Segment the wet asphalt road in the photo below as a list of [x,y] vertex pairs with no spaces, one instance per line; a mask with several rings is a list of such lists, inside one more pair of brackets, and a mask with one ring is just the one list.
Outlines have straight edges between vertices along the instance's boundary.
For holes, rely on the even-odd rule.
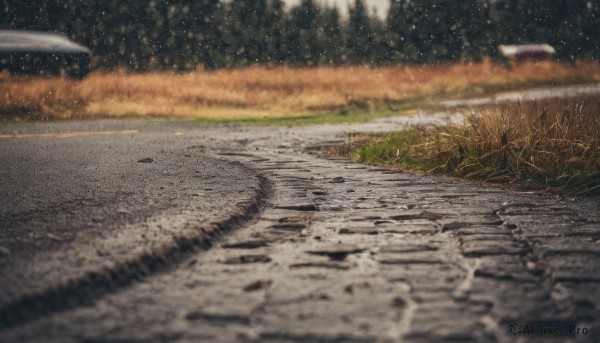
[[[174,236],[205,227],[212,222],[222,221],[239,211],[245,201],[254,200],[260,185],[255,173],[242,165],[207,156],[200,142],[190,140],[171,128],[146,130],[146,123],[135,123],[128,129],[117,127],[113,130],[104,129],[103,123],[95,123],[88,127],[72,124],[45,127],[46,133],[27,137],[0,139],[0,181],[2,196],[0,200],[0,308],[8,306],[26,297],[69,285],[64,292],[79,288],[76,283],[89,277],[90,271],[113,270],[124,261],[131,261],[144,254],[154,254],[173,242]],[[35,131],[36,125],[24,127],[30,133]],[[75,136],[60,132],[79,132]]]
[[[600,204],[596,198],[561,198],[493,189],[479,185],[361,166],[356,163],[323,158],[311,147],[343,142],[348,133],[360,131],[387,131],[415,124],[436,125],[462,118],[454,113],[421,113],[417,116],[382,118],[370,123],[300,127],[207,126],[182,122],[102,121],[7,125],[0,127],[0,146],[0,185],[3,193],[0,216],[0,310],[2,321],[0,341],[61,342],[165,341],[196,342],[351,342],[442,341],[509,342],[525,338],[507,335],[511,322],[554,321],[579,325],[593,334],[566,338],[571,341],[595,342],[600,318],[599,268]],[[215,221],[237,231],[217,240],[211,250],[199,239]],[[116,284],[97,288],[94,280]],[[174,245],[182,254],[171,255]],[[73,296],[81,287],[87,292]],[[52,303],[56,297],[67,300]]]

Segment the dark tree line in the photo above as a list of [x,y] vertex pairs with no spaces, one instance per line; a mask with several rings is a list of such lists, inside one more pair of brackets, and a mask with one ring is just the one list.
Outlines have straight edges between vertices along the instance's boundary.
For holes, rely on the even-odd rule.
[[149,70],[164,69],[187,70],[203,67],[209,69],[257,64],[304,66],[359,64],[431,63],[461,60],[477,60],[486,55],[495,56],[497,45],[504,43],[548,43],[556,47],[560,58],[600,57],[600,0],[390,0],[390,9],[385,21],[370,14],[363,0],[355,0],[349,10],[349,18],[342,18],[337,8],[321,7],[313,0],[301,0],[297,6],[286,10],[283,0],[161,0],[139,1],[105,0],[4,0],[0,10],[1,28],[66,32],[71,38],[91,48],[96,67],[110,69]]

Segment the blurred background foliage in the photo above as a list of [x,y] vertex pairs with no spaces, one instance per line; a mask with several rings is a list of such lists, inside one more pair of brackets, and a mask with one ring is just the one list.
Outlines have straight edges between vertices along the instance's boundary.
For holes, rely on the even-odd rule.
[[289,66],[415,64],[478,60],[485,56],[497,56],[496,48],[500,44],[548,43],[556,47],[559,59],[600,58],[600,0],[390,0],[390,9],[385,19],[369,13],[363,0],[352,0],[347,19],[334,7],[323,7],[313,0],[301,0],[296,6],[288,8],[282,0],[161,0],[139,1],[101,0],[4,0],[0,12],[0,28],[65,32],[74,40],[92,49],[94,67],[101,69],[126,69],[131,71],[212,69],[253,65],[285,65]]

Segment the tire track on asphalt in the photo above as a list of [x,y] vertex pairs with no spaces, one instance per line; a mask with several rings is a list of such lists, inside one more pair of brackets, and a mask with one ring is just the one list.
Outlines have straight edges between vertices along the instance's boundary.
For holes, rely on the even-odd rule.
[[171,240],[158,247],[128,259],[117,261],[113,265],[96,270],[91,270],[80,276],[64,280],[57,284],[52,284],[34,292],[24,294],[0,307],[0,330],[9,328],[46,315],[87,304],[105,295],[116,291],[150,275],[167,270],[192,254],[209,248],[225,234],[243,226],[254,219],[265,206],[272,193],[271,184],[264,176],[256,175],[258,187],[249,199],[236,204],[230,215],[173,236]]

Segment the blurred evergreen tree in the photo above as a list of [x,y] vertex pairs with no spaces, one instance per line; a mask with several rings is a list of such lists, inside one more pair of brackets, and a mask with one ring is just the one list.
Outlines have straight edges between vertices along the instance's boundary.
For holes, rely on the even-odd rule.
[[288,41],[289,32],[288,25],[288,17],[285,11],[285,4],[283,0],[271,0],[268,2],[267,13],[267,19],[269,23],[266,40],[266,48],[267,60],[270,65],[285,63],[288,59],[289,42]]
[[370,64],[375,65],[380,65],[385,63],[389,63],[390,53],[390,49],[387,38],[388,35],[386,23],[383,21],[376,14],[369,17],[370,24],[369,24],[372,34],[371,49],[368,55],[368,60]]
[[193,53],[204,68],[210,70],[226,66],[226,53],[227,49],[226,36],[227,31],[223,6],[221,1],[217,0],[209,0],[197,1],[191,0],[191,14],[193,18],[194,26],[193,32],[195,37]]
[[229,46],[229,57],[233,65],[246,65],[266,62],[269,58],[267,53],[268,39],[270,31],[268,13],[267,0],[232,0],[228,7],[227,14],[227,26],[228,30],[226,38]]
[[413,1],[407,0],[391,0],[390,7],[387,18],[387,32],[389,51],[389,58],[392,62],[411,63],[416,63],[422,60],[420,53],[420,40],[426,39],[420,34],[421,20],[423,14],[420,6]]
[[369,16],[363,0],[355,0],[353,6],[349,6],[349,18],[346,41],[347,52],[348,56],[348,61],[352,64],[373,63],[371,54],[373,47],[373,33]]
[[320,19],[320,26],[322,29],[322,39],[323,49],[321,61],[325,64],[339,65],[345,62],[347,58],[345,48],[343,33],[344,28],[342,26],[339,10],[335,7],[326,7],[322,9]]
[[[584,56],[590,58],[600,59],[600,36],[598,33],[598,27],[600,27],[600,1],[595,0],[593,1],[589,1],[586,5],[586,9],[576,15],[573,15],[575,25],[580,29],[580,33],[577,34],[577,42],[582,42],[572,48],[574,49],[579,48],[576,55],[574,53],[572,57],[577,57]],[[570,55],[569,53],[565,53],[565,55]]]
[[181,55],[181,59],[178,63],[181,70],[189,70],[201,67],[209,70],[226,65],[225,64],[226,45],[222,44],[224,35],[223,20],[223,10],[220,0],[186,0],[179,4],[180,8],[178,12],[179,16],[175,18],[178,45],[177,49]]
[[313,0],[302,0],[300,4],[296,7],[292,8],[290,22],[291,31],[289,36],[290,52],[288,61],[295,65],[308,66],[313,66],[318,65],[321,56],[322,44],[318,34],[319,28],[319,17],[320,9]]
[[497,36],[494,26],[493,5],[494,0],[477,0],[471,2],[471,7],[468,13],[469,17],[465,32],[468,44],[465,50],[465,54],[463,58],[478,60],[485,56],[496,54],[497,47],[500,43]]

